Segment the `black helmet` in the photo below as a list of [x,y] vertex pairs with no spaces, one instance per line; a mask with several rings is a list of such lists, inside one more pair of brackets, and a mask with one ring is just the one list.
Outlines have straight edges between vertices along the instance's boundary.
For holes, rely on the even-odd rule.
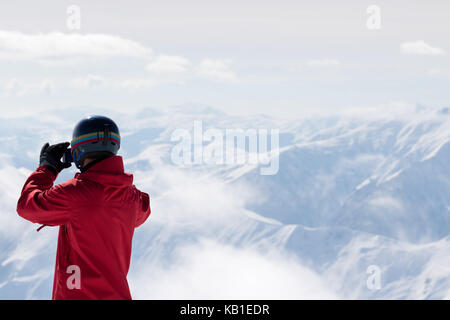
[[71,144],[71,151],[73,160],[77,168],[81,168],[82,161],[87,157],[94,157],[102,155],[116,155],[120,147],[120,133],[118,128],[114,121],[106,117],[97,115],[92,115],[80,121],[76,126],[73,132],[73,138]]

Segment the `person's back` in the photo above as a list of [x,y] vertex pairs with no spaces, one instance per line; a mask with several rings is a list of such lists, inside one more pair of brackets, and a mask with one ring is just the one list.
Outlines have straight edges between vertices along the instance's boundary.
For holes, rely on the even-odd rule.
[[76,174],[74,178],[52,188],[57,173],[51,165],[41,165],[28,179],[23,189],[17,208],[19,215],[28,220],[46,225],[60,226],[52,299],[131,299],[130,293],[126,277],[129,269],[134,228],[142,224],[150,214],[150,203],[148,194],[140,191],[133,185],[133,176],[124,172],[122,157],[115,155],[97,155],[97,159],[85,167],[80,166],[82,172]]

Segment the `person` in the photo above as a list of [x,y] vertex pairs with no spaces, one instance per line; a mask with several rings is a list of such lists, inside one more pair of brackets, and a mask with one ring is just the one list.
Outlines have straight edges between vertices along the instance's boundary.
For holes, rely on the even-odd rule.
[[[56,263],[54,277],[52,299],[71,299],[84,300],[89,299],[114,300],[131,299],[127,278],[130,262],[134,229],[143,224],[150,215],[150,198],[148,194],[137,189],[133,184],[133,175],[124,172],[123,158],[117,155],[121,142],[119,129],[111,119],[101,116],[90,116],[80,121],[75,127],[71,144],[67,142],[51,145],[47,143],[42,147],[39,166],[26,181],[17,204],[17,212],[21,217],[44,226],[59,226]],[[70,150],[73,161],[80,172],[66,182],[53,186],[54,180],[63,169],[70,167],[72,164],[60,160]]]

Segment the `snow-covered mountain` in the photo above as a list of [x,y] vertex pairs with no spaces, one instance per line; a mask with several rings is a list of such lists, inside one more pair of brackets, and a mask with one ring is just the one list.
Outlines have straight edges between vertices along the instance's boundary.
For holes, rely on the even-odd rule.
[[[150,109],[131,115],[100,111],[117,120],[122,132],[122,149],[126,170],[135,174],[135,185],[151,194],[152,214],[148,222],[136,231],[129,281],[134,298],[370,298],[407,299],[450,298],[450,169],[448,163],[450,152],[450,110],[423,107],[306,117],[295,120],[279,120],[264,115],[244,118],[227,115],[211,108],[185,105],[161,111]],[[37,234],[36,227],[20,219],[15,212],[15,204],[26,177],[37,165],[39,149],[45,141],[55,142],[70,140],[72,127],[80,117],[92,112],[88,108],[69,111],[57,111],[46,117],[0,118],[0,298],[50,298],[57,232],[56,228],[46,228]],[[175,144],[170,137],[176,129],[192,130],[194,121],[202,121],[204,129],[279,129],[279,171],[273,175],[261,175],[262,164],[199,164],[184,166],[174,164],[171,155]],[[379,270],[380,285],[375,288],[368,285],[374,269]],[[73,168],[61,174],[57,182],[63,181],[75,173]]]

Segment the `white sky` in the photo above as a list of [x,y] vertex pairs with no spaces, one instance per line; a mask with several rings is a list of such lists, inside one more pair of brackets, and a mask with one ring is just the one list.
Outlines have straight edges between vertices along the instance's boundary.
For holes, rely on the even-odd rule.
[[[137,1],[59,1],[25,1],[1,2],[0,7],[0,101],[2,114],[59,107],[97,106],[131,110],[148,106],[160,108],[175,104],[194,103],[205,104],[237,114],[267,113],[290,117],[316,110],[323,112],[349,107],[362,107],[402,102],[413,104],[448,105],[450,69],[449,58],[450,2],[446,1],[281,1]],[[368,6],[375,4],[381,9],[381,30],[369,30],[366,26]],[[77,5],[81,10],[81,30],[69,30],[66,25],[68,5]]]

